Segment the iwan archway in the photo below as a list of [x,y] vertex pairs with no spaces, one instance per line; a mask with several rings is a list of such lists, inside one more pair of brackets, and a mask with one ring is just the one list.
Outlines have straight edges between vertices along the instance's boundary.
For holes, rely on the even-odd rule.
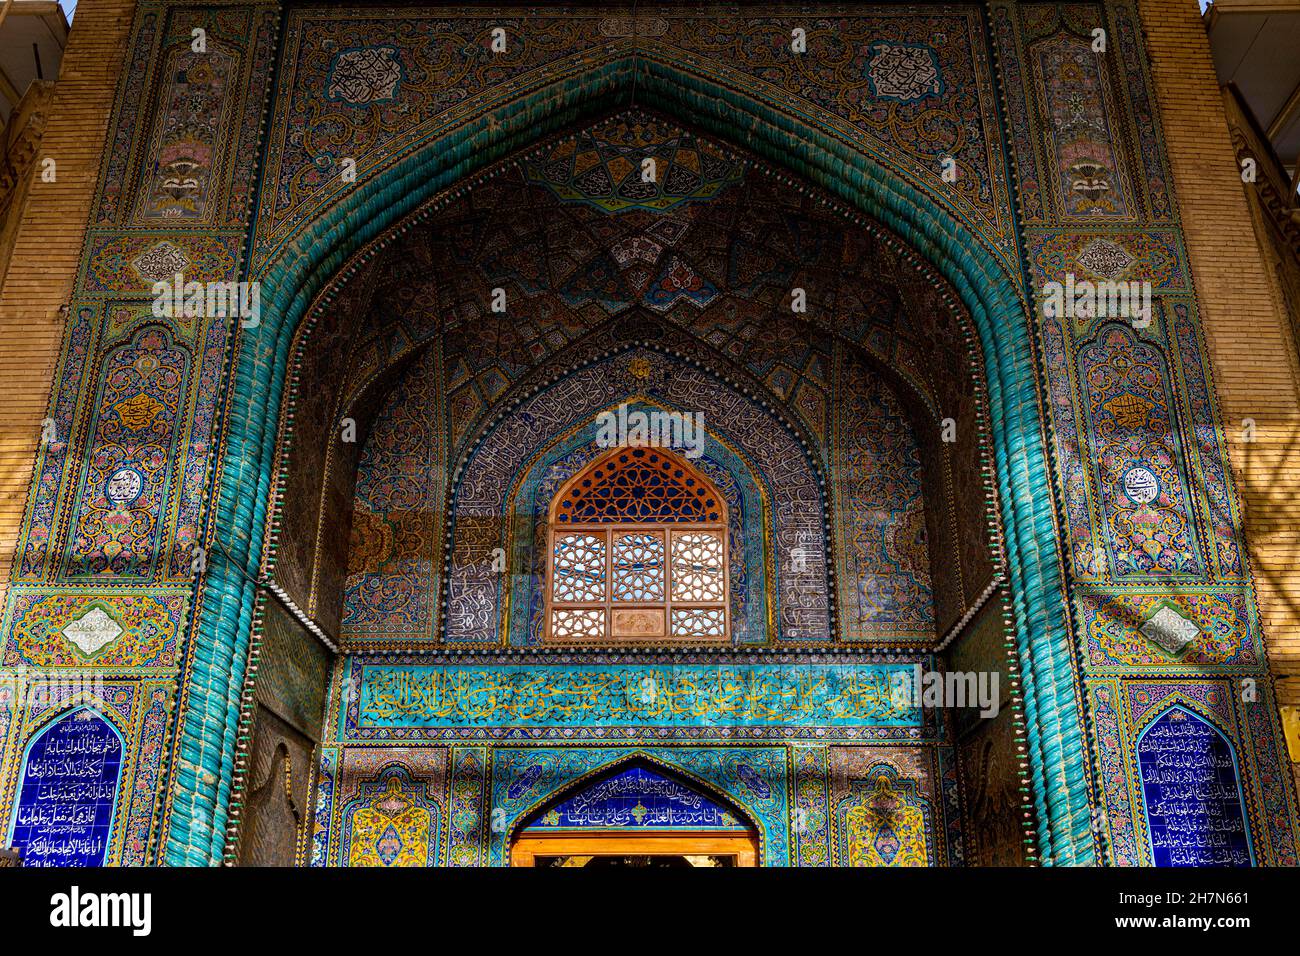
[[[578,120],[637,100],[668,116],[689,116],[710,133],[790,169],[789,189],[797,193],[812,186],[875,219],[907,241],[884,240],[901,255],[909,246],[944,277],[956,296],[948,305],[970,315],[973,337],[962,345],[976,353],[986,381],[991,472],[1005,529],[1006,585],[1024,677],[1025,731],[1041,854],[1052,862],[1088,862],[1093,853],[1086,799],[1088,770],[1054,535],[1042,423],[1035,394],[1034,341],[1016,275],[978,220],[900,171],[883,166],[827,114],[798,112],[751,84],[729,83],[715,70],[644,43],[635,58],[616,48],[577,58],[505,97],[488,96],[470,103],[453,128],[434,130],[391,159],[364,166],[356,184],[331,191],[328,201],[290,230],[259,239],[250,277],[263,281],[264,321],[239,335],[222,438],[221,489],[207,515],[209,531],[223,538],[203,587],[199,633],[190,646],[191,682],[182,706],[175,794],[168,811],[169,861],[181,863],[211,862],[238,834],[240,800],[220,797],[245,785],[241,737],[248,737],[257,679],[259,656],[262,608],[254,580],[275,575],[283,537],[275,514],[289,489],[321,502],[319,490],[288,486],[293,452],[308,434],[333,433],[337,403],[303,399],[320,381],[290,377],[310,337],[347,335],[336,319],[353,302],[346,288],[384,248],[462,195],[492,162]],[[374,379],[351,398],[378,403]],[[286,585],[291,597],[310,608],[310,595]],[[230,528],[252,528],[250,535],[231,538]]]
[[[897,752],[932,782],[921,804],[941,805],[933,790],[954,740],[947,720],[881,709],[884,675],[901,676],[993,590],[1002,552],[986,500],[965,493],[988,463],[978,363],[965,351],[962,314],[943,298],[943,279],[872,224],[790,189],[779,174],[656,113],[629,109],[580,125],[509,163],[402,234],[344,289],[339,307],[300,339],[293,377],[328,385],[299,395],[275,520],[281,539],[275,576],[348,651],[336,676],[339,761],[356,765],[351,740],[388,744],[436,730],[441,741],[482,733],[587,742],[617,728],[617,738],[709,743],[691,755],[722,777],[724,793],[754,787],[771,816],[789,814],[789,780],[772,777],[770,751],[755,763],[719,744],[733,734],[777,742],[830,721],[829,739],[851,741],[859,728],[901,742],[913,720],[931,752]],[[568,758],[528,747],[511,757],[493,747],[491,778],[504,810],[602,759],[598,751]],[[860,802],[902,800],[892,783],[886,794],[844,793],[844,817],[826,825],[855,847],[859,828],[883,817]],[[356,782],[345,765],[328,834],[365,832],[345,824],[380,781]],[[272,682],[283,665],[282,613],[268,608],[272,643],[258,668]],[[931,813],[920,833],[936,845],[894,858],[943,860],[945,820]],[[262,767],[270,750],[260,696],[249,762]],[[789,859],[789,828],[766,845],[766,863]],[[792,282],[811,290],[811,315],[787,303]],[[842,755],[854,780],[873,762],[852,747]],[[636,422],[676,422],[643,435],[609,436]],[[660,171],[652,183],[628,174],[646,156]],[[392,696],[396,680],[428,684],[413,698]],[[854,666],[822,673],[816,654],[829,653]],[[380,846],[345,858],[406,859]],[[486,309],[484,290],[499,290],[506,312]],[[753,654],[778,650],[786,656],[767,668]],[[946,417],[965,440],[940,441]],[[361,440],[335,440],[350,419]],[[341,356],[330,349],[343,335],[353,339]],[[352,544],[342,545],[350,509]]]

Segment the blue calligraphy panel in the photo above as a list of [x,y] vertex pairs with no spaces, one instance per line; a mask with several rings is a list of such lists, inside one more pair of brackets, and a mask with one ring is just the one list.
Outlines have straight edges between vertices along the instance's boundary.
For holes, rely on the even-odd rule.
[[632,829],[651,830],[674,829],[707,830],[747,830],[746,825],[734,813],[708,797],[681,783],[644,766],[634,765],[585,788],[554,806],[529,825],[528,830],[587,829]]
[[1230,742],[1212,725],[1188,710],[1175,705],[1153,722],[1139,738],[1137,752],[1153,859],[1155,866],[1251,866],[1253,859],[1235,758]]
[[98,714],[85,708],[66,714],[48,727],[31,743],[25,760],[13,822],[11,844],[22,851],[22,865],[36,867],[87,867],[105,864],[122,761],[122,741],[115,729]]
[[701,665],[445,666],[367,664],[362,667],[358,719],[362,727],[526,727],[563,725],[597,727],[632,726],[763,726],[798,725],[915,727],[921,725],[921,711],[909,701],[896,699],[892,689],[911,680],[911,666],[902,664],[713,666]]

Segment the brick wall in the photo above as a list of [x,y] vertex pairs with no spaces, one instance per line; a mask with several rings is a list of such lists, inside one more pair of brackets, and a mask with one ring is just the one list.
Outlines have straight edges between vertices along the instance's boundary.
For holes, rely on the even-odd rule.
[[[1281,703],[1300,704],[1300,391],[1295,344],[1274,275],[1269,270],[1257,239],[1240,174],[1197,0],[1140,0],[1158,99],[1194,277],[1238,485],[1244,499],[1248,542],[1266,639]],[[1256,442],[1241,441],[1243,418],[1256,422]]]
[[[7,275],[0,291],[0,392],[4,403],[0,418],[0,602],[2,606],[36,457],[42,421],[47,412],[51,380],[62,341],[63,323],[58,311],[71,294],[100,165],[111,108],[135,5],[134,0],[83,0],[77,7],[25,206],[11,212],[21,218]],[[56,181],[41,181],[41,159],[56,160]]]

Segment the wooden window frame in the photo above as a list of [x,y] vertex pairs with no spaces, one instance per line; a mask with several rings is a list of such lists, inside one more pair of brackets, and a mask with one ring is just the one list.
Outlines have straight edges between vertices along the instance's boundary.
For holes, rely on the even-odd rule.
[[[715,522],[557,522],[556,509],[576,483],[604,464],[609,458],[627,451],[628,447],[619,447],[596,459],[563,484],[553,497],[548,516],[546,576],[543,583],[545,590],[545,642],[565,645],[590,644],[726,643],[730,638],[730,603],[728,514],[726,503],[712,482],[678,455],[654,448],[656,454],[667,454],[681,463],[692,477],[712,494],[718,505],[719,519]],[[614,539],[628,533],[657,533],[663,539],[663,601],[615,601],[613,585]],[[720,538],[722,591],[721,599],[712,601],[674,601],[672,594],[672,547],[674,534],[705,532]],[[554,595],[556,540],[571,534],[583,534],[602,538],[604,545],[603,599],[596,601],[557,601]],[[599,637],[556,637],[552,631],[555,610],[602,610],[605,632]],[[713,636],[697,635],[676,637],[672,633],[672,613],[674,609],[722,610],[722,634]],[[661,634],[616,634],[614,612],[662,611],[663,625]]]

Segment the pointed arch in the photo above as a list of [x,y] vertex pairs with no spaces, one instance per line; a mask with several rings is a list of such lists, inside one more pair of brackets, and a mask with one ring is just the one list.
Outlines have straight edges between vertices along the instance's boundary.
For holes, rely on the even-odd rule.
[[[725,499],[714,483],[682,456],[665,448],[623,445],[604,453],[563,484],[551,502],[546,583],[546,634],[550,641],[651,640],[726,640],[729,635],[729,578],[727,509]],[[616,423],[620,437],[626,430],[626,420]]]
[[649,856],[680,855],[730,858],[728,865],[754,866],[761,856],[761,830],[748,813],[714,785],[682,769],[637,752],[585,774],[541,800],[517,817],[506,838],[512,865],[532,866],[546,856],[606,857],[630,854]]
[[[1236,748],[1215,721],[1180,696],[1157,713],[1137,735],[1134,748],[1139,774],[1139,791],[1151,863],[1156,866],[1252,866],[1255,858]],[[1221,845],[1198,841],[1179,847],[1179,836],[1193,820],[1197,836],[1209,833],[1223,836]],[[1162,780],[1166,754],[1177,760],[1174,779]],[[1184,782],[1199,770],[1209,778]]]
[[[262,282],[263,319],[256,329],[241,329],[235,344],[219,444],[222,456],[206,528],[248,529],[223,545],[233,557],[212,567],[197,598],[201,622],[189,663],[192,690],[179,713],[177,758],[198,772],[176,777],[175,812],[167,814],[169,863],[210,864],[234,844],[229,810],[220,795],[232,791],[241,730],[249,726],[257,593],[255,581],[270,545],[267,517],[278,492],[274,466],[283,415],[293,413],[287,369],[296,332],[334,306],[337,288],[410,224],[403,217],[433,209],[492,163],[577,119],[629,102],[633,87],[653,106],[695,116],[708,132],[744,144],[879,221],[939,269],[973,318],[987,376],[997,497],[1006,519],[1008,589],[1019,651],[1024,660],[1026,727],[1040,852],[1051,863],[1089,863],[1096,854],[1087,795],[1090,776],[1073,646],[1065,603],[1061,549],[1053,525],[1045,426],[1036,383],[1035,336],[1017,272],[986,237],[978,221],[869,152],[824,111],[767,95],[756,86],[733,86],[662,49],[652,58],[620,51],[598,65],[586,60],[518,92],[513,100],[465,104],[457,124],[337,195],[337,201],[272,240],[256,241],[257,266],[244,272]],[[211,819],[211,828],[199,829],[193,821]],[[906,248],[895,236],[891,248]]]
[[[513,516],[504,545],[512,560],[509,591],[503,597],[501,633],[509,644],[541,644],[545,631],[545,568],[551,527],[550,505],[567,480],[603,453],[596,441],[596,423],[602,412],[616,414],[619,404],[648,411],[682,411],[681,405],[656,396],[629,396],[606,406],[535,451],[518,471],[505,496],[506,513]],[[780,569],[786,562],[786,555],[769,547],[779,495],[772,479],[725,428],[727,422],[705,421],[707,438],[692,466],[707,476],[723,496],[727,528],[730,638],[734,645],[770,640],[780,626],[781,589],[769,586],[768,558]]]
[[[688,459],[665,448],[629,446],[612,448],[569,479],[557,493],[551,507],[552,524],[562,525],[656,522],[665,523],[726,524],[726,501],[710,479],[692,465]],[[679,421],[685,413],[663,412]],[[655,414],[633,410],[626,414],[646,416]],[[620,408],[620,414],[628,409],[625,402]]]
[[[7,843],[23,852],[25,860],[33,856],[25,851],[34,844],[42,848],[41,866],[103,866],[111,849],[113,825],[119,806],[121,778],[128,751],[122,731],[97,708],[81,703],[47,722],[29,741],[23,753],[20,775],[9,825]],[[41,805],[57,810],[70,821],[49,831],[50,815],[41,812]],[[66,793],[59,783],[76,785]],[[58,756],[46,759],[53,745]]]
[[[517,836],[521,831],[539,826],[554,827],[564,824],[568,826],[615,827],[650,829],[683,828],[757,831],[757,826],[746,812],[731,797],[711,783],[678,767],[669,765],[646,754],[639,753],[627,756],[586,773],[542,800],[519,817],[512,829],[512,836]],[[677,786],[677,790],[666,788],[663,794],[671,801],[689,794],[709,803],[705,813],[711,815],[710,819],[680,820],[650,816],[639,819],[618,804],[619,790],[640,795],[642,780],[655,787],[660,781]],[[617,779],[628,780],[631,786],[607,789],[598,795],[612,800],[610,815],[581,824],[561,819],[559,823],[543,819],[550,813],[582,796],[592,797],[601,785]]]
[[[534,466],[553,451],[547,436],[556,432],[579,433],[594,451],[598,417],[622,403],[640,401],[615,368],[650,365],[652,385],[639,381],[637,389],[654,391],[644,408],[674,411],[705,410],[708,437],[697,468],[708,473],[714,465],[738,475],[743,467],[766,491],[762,548],[777,570],[774,614],[752,626],[745,640],[752,643],[775,638],[824,643],[834,632],[828,552],[823,543],[831,528],[814,453],[772,408],[701,362],[682,359],[682,353],[636,344],[597,356],[562,375],[541,382],[535,390],[503,400],[501,410],[464,461],[454,470],[447,522],[450,556],[445,580],[441,638],[449,644],[488,644],[502,641],[499,607],[505,584],[479,556],[494,547],[507,548],[507,557],[514,553],[516,520],[502,523],[499,516],[510,513],[513,491],[520,479],[535,475]],[[547,516],[553,491],[537,501],[539,513]],[[541,564],[533,572],[515,568],[527,578],[546,576]],[[539,625],[544,619],[543,594],[537,591]],[[547,552],[544,534],[538,541],[543,563]],[[730,620],[733,638],[738,617]],[[719,387],[730,397],[720,401]]]

